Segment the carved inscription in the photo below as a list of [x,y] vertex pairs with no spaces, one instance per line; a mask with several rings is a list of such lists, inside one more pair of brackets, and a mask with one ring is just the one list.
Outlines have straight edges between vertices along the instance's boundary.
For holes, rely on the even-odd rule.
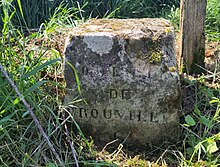
[[134,92],[128,89],[116,90],[118,89],[109,89],[109,98],[112,99],[119,98],[127,100],[131,98],[131,92]]
[[[92,69],[90,69],[86,66],[82,66],[81,69],[81,73],[82,75],[86,75],[91,74],[91,76],[99,76],[96,74],[102,73],[103,76],[105,71],[103,70],[105,69],[102,69],[98,66],[94,66],[94,68]],[[121,73],[121,70],[123,70],[119,67],[112,65],[114,66],[111,66],[109,70],[106,70],[106,72],[108,71],[112,71],[111,72],[112,77],[119,77]]]
[[120,68],[119,67],[113,66],[112,69],[112,73],[113,77],[121,76],[119,75],[120,71]]
[[103,114],[104,118],[109,119],[113,118],[112,117],[112,110],[103,110]]
[[82,74],[84,75],[88,75],[88,73],[89,69],[85,66],[83,66],[82,69]]
[[91,108],[93,109],[84,108],[80,107],[82,108],[75,108],[73,109],[74,113],[74,115],[81,119],[91,119],[89,118],[96,119],[106,119],[108,120],[113,119],[117,119],[126,121],[143,122],[150,122],[154,123],[163,122],[164,116],[162,115],[161,114],[144,112],[140,110],[134,111],[129,111],[113,109],[101,109]]
[[[76,108],[74,109],[74,113],[78,118],[83,119],[107,119],[105,120],[117,119],[126,121],[141,122],[147,122],[156,123],[161,122],[163,121],[163,117],[161,114],[159,115],[155,113],[132,109],[129,110],[121,108],[117,109],[97,109],[96,107],[92,108],[88,108],[82,107],[80,108]],[[110,100],[118,99],[119,100],[124,100],[125,103],[127,103],[126,101],[131,99],[135,97],[135,90],[127,89],[113,88],[109,88],[109,89],[105,91],[108,98]],[[109,70],[104,70],[97,66],[92,67],[92,69],[91,69],[86,66],[82,66],[81,69],[81,74],[84,75],[97,76],[98,78],[98,73],[102,72],[104,76],[104,71],[106,72],[110,72],[109,74],[113,77],[120,77],[121,71],[126,69],[120,69],[122,68],[115,66],[117,65],[112,65]]]
[[92,68],[90,68],[86,66],[82,66],[80,69],[81,74],[87,76],[88,75],[92,77],[100,77],[104,75],[104,69],[100,68],[99,66],[95,66]]

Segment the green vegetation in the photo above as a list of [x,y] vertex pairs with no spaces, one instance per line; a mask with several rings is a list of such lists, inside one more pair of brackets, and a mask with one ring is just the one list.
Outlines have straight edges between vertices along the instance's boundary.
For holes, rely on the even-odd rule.
[[219,11],[220,5],[220,1],[213,0],[209,0],[208,3],[207,9],[206,26],[207,39],[216,41],[220,41],[220,19],[219,14],[220,16],[220,9]]
[[[154,1],[150,0],[102,0],[104,1],[98,0],[80,0],[76,1],[72,0],[30,0],[22,1],[22,7],[17,3],[20,1],[12,0],[3,0],[2,4],[6,3],[10,3],[14,9],[14,15],[12,19],[14,25],[32,28],[38,28],[41,24],[45,22],[45,20],[50,20],[51,16],[53,16],[54,12],[61,2],[67,8],[71,8],[72,14],[71,18],[75,20],[81,19],[94,18],[100,17],[99,18],[105,17],[110,18],[114,17],[121,18],[130,18],[157,17],[161,16],[170,9],[170,6],[175,5],[175,6],[179,4],[178,0],[172,0],[168,1],[164,0],[158,0]],[[4,16],[4,12],[0,11],[0,16]],[[19,10],[20,6],[23,9],[22,12]],[[3,25],[3,22],[0,21],[0,25]],[[2,10],[5,7],[1,6]],[[22,15],[25,18],[21,18]]]
[[[219,41],[220,39],[220,19],[219,14],[220,16],[220,9],[219,11],[220,5],[220,1],[216,0],[208,0],[207,2],[206,19],[206,28],[205,26],[206,32],[206,37],[208,40],[215,41]],[[169,19],[176,29],[179,30],[180,14],[180,10],[179,6],[172,6],[170,10],[170,11],[165,14],[167,19]]]
[[[0,63],[31,108],[29,110],[25,104],[0,70],[0,166],[43,166],[52,167],[64,165],[67,166],[76,166],[76,161],[81,166],[155,166],[218,166],[220,162],[219,143],[220,145],[220,91],[219,87],[220,82],[218,65],[213,72],[209,71],[205,74],[194,78],[190,76],[182,76],[182,87],[183,99],[182,118],[180,126],[182,127],[182,138],[177,145],[166,148],[153,146],[150,152],[142,153],[138,156],[132,157],[133,153],[123,149],[122,144],[112,153],[107,153],[105,149],[99,152],[95,149],[92,139],[86,139],[73,117],[67,110],[68,106],[63,106],[62,101],[65,94],[65,82],[63,78],[63,54],[62,50],[66,28],[75,26],[86,19],[92,17],[104,17],[108,18],[115,17],[122,18],[145,17],[167,17],[178,28],[179,9],[177,0],[170,1],[160,0],[156,1],[148,0],[139,0],[135,1],[129,0],[108,0],[102,1],[94,0],[90,1],[82,0],[77,2],[71,1],[67,3],[59,1],[40,0],[36,1],[5,0],[0,2],[1,29],[0,36]],[[220,35],[220,1],[212,0],[208,0],[206,26],[207,38],[210,40],[219,41]],[[29,111],[33,111],[40,123],[53,146],[58,156],[57,158],[45,138],[39,130],[38,126]],[[28,29],[30,28],[37,28],[36,30]],[[77,100],[71,106],[76,105]]]
[[[196,79],[194,78],[188,78],[184,80],[182,88],[184,93],[190,93],[187,98],[190,98],[192,105],[186,106],[187,101],[183,101],[183,109],[184,113],[187,113],[190,106],[193,111],[189,113],[184,115],[184,122],[181,126],[185,129],[184,132],[184,150],[185,166],[189,166],[193,165],[193,160],[198,162],[194,164],[200,165],[204,164],[205,166],[210,165],[216,166],[220,163],[219,160],[218,145],[220,137],[219,120],[219,106],[220,108],[219,98],[216,98],[216,96],[219,97],[219,89],[210,88],[210,86],[207,86],[208,80],[204,78],[208,76],[202,76]],[[188,157],[188,160],[185,158]]]
[[150,52],[146,54],[145,54],[141,52],[139,52],[137,53],[137,57],[143,60],[143,59],[150,63],[155,64],[160,64],[162,60],[162,53],[158,51],[154,50]]

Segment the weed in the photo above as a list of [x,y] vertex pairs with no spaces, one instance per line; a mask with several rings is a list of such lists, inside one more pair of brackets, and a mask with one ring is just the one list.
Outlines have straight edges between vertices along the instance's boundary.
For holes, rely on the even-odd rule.
[[[64,32],[59,29],[73,27],[91,17],[105,17],[109,18],[113,17],[122,18],[157,17],[166,15],[178,29],[179,25],[179,1],[175,0],[171,1],[149,1],[139,0],[135,1],[127,0],[111,0],[102,1],[94,0],[90,1],[80,0],[76,2],[69,0],[60,4],[61,1],[52,2],[44,0],[37,1],[3,0],[0,5],[1,10],[0,15],[2,19],[0,23],[1,28],[0,43],[0,62],[27,102],[36,115],[60,157],[61,161],[67,166],[75,166],[78,160],[79,166],[116,166],[120,165],[135,166],[168,166],[169,163],[179,164],[181,166],[217,166],[219,163],[219,143],[220,139],[219,128],[220,119],[219,114],[220,110],[219,89],[212,89],[206,86],[209,76],[202,76],[195,80],[188,81],[188,85],[193,91],[195,103],[192,110],[188,110],[187,114],[184,115],[183,132],[183,141],[181,146],[170,147],[153,163],[145,160],[138,156],[133,157],[126,156],[122,149],[122,145],[115,151],[111,154],[102,152],[102,155],[94,151],[93,140],[86,138],[71,113],[68,112],[68,107],[74,107],[79,100],[72,103],[67,106],[62,106],[62,97],[65,92],[65,83],[62,76],[62,51],[53,38],[61,40],[59,34]],[[0,162],[5,166],[59,166],[60,164],[55,158],[29,114],[29,112],[14,90],[7,81],[4,75],[0,71]],[[206,29],[208,40],[219,40],[219,1],[209,0],[207,8]],[[41,26],[39,29],[33,31],[28,28]],[[79,83],[78,90],[80,91]]]
[[[190,83],[194,87],[195,95],[195,99],[194,110],[189,114],[185,115],[185,124],[182,125],[185,130],[184,150],[186,159],[186,163],[191,166],[196,163],[202,162],[208,164],[217,165],[219,162],[219,156],[218,151],[219,149],[217,145],[220,139],[219,126],[220,119],[219,114],[219,98],[214,98],[214,94],[216,94],[216,90],[211,89],[204,86],[204,80],[201,80],[202,77]],[[219,97],[219,93],[218,96]]]

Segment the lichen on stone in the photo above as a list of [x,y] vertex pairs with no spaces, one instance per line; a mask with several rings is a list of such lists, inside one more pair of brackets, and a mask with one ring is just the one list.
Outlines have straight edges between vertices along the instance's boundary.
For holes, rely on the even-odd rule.
[[150,63],[153,64],[158,64],[162,62],[162,55],[161,51],[153,51],[146,53],[144,53],[140,51],[137,53],[137,57],[143,60],[145,60]]
[[163,30],[167,33],[172,32],[172,28],[171,27],[167,27]]
[[92,50],[94,52],[100,55],[101,57],[104,54],[108,54],[111,50],[112,49],[113,41],[111,34],[106,33],[106,32],[102,34],[100,32],[98,33],[93,33],[93,34],[89,36],[85,36],[82,41],[86,43],[88,48]]
[[176,72],[177,71],[176,67],[172,66],[170,68],[169,66],[169,71],[172,72]]
[[162,55],[161,51],[155,51],[155,53],[154,51],[148,59],[149,64],[150,63],[157,64],[161,63],[162,59]]
[[162,62],[162,58],[163,54],[162,53],[161,42],[159,38],[158,38],[155,40],[151,39],[153,38],[146,37],[142,39],[142,42],[145,44],[142,44],[142,48],[144,49],[140,49],[136,54],[138,59],[139,58],[143,60],[147,60],[146,61],[152,64],[160,64]]

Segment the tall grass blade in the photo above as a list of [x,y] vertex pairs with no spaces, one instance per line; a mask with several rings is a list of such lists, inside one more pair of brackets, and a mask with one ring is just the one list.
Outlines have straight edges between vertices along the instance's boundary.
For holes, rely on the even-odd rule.
[[24,92],[24,98],[26,96],[37,89],[42,85],[47,82],[49,81],[44,80],[43,81],[39,81],[29,88]]
[[20,10],[20,12],[22,16],[23,18],[24,16],[22,8],[21,1],[19,0],[17,0],[18,5]]
[[50,141],[48,137],[44,131],[43,128],[39,122],[36,116],[30,106],[24,98],[20,92],[17,87],[8,75],[1,64],[0,62],[0,69],[3,74],[12,87],[16,92],[20,99],[21,99],[25,106],[28,110],[38,128],[40,132],[47,142],[48,145],[58,161],[61,165],[62,166],[64,166],[63,163],[60,158],[53,145]]
[[0,126],[3,126],[3,124],[10,120],[11,120],[11,119],[14,115],[16,112],[11,113],[10,115],[3,117],[0,121]]
[[41,70],[47,66],[48,66],[56,62],[61,61],[61,59],[57,58],[59,59],[56,59],[48,61],[47,62],[42,64],[43,65],[38,66],[31,71],[27,73],[23,76],[22,75],[21,80],[23,80],[31,76],[36,74],[37,72]]
[[77,88],[80,95],[82,95],[81,90],[80,82],[77,71],[73,65],[69,62],[67,60],[67,63],[72,69],[74,73],[76,82],[77,84]]

